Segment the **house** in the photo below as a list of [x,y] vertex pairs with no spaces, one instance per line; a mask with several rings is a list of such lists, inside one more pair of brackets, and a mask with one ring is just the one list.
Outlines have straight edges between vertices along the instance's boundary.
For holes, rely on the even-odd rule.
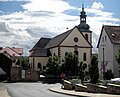
[[47,63],[49,56],[55,54],[61,58],[62,59],[64,59],[65,53],[68,52],[72,52],[77,54],[79,58],[79,62],[83,62],[89,65],[91,60],[92,52],[92,31],[89,30],[90,27],[89,26],[86,22],[86,18],[87,16],[85,10],[84,12],[84,7],[82,4],[82,11],[80,13],[80,23],[79,25],[74,27],[63,33],[52,38],[40,38],[40,39],[30,51],[29,61],[33,70],[38,70],[38,66],[39,68],[41,65],[42,70],[44,69]]
[[21,48],[17,48],[11,47],[13,48],[7,47],[3,48],[0,48],[0,67],[7,75],[7,77],[10,77],[10,74],[11,66],[16,64],[12,64],[14,63],[18,60],[16,59],[19,59],[23,53],[23,49]]
[[[120,71],[119,64],[117,62],[115,57],[118,52],[118,49],[120,49],[120,26],[115,26],[103,25],[99,39],[97,47],[98,49],[99,55],[98,53],[98,58],[99,62],[98,63],[99,69],[99,73],[102,74],[104,70],[105,73],[107,70],[112,70],[112,71],[114,75],[114,77],[120,77]],[[104,62],[104,66],[103,64]]]

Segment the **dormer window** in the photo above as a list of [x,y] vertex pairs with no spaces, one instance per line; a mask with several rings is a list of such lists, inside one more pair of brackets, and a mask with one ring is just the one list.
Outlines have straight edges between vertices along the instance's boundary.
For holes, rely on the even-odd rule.
[[115,38],[115,34],[113,33],[112,32],[112,37]]

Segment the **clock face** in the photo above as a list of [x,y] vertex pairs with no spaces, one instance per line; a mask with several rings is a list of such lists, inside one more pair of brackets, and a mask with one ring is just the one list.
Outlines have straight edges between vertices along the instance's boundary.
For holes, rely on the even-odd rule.
[[74,42],[78,42],[78,38],[76,36],[74,39]]

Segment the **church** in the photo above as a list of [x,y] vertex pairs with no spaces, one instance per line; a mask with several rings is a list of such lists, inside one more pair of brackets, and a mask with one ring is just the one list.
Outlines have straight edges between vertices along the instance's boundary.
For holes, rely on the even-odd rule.
[[30,51],[29,60],[32,70],[38,70],[40,66],[43,71],[48,61],[49,56],[55,54],[61,58],[62,59],[64,59],[65,53],[68,52],[72,52],[77,54],[79,62],[83,62],[87,64],[88,65],[90,64],[92,55],[92,31],[88,30],[90,29],[90,27],[86,22],[86,18],[87,16],[85,11],[84,10],[84,5],[82,5],[82,11],[80,13],[80,24],[76,26],[71,29],[67,30],[67,31],[52,38],[40,38],[40,39],[33,47]]

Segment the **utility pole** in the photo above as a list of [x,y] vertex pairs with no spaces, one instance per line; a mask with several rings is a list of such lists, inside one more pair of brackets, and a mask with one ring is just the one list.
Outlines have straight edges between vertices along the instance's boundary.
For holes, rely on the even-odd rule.
[[102,48],[103,52],[103,57],[102,55],[103,59],[103,63],[102,65],[103,71],[103,84],[106,85],[106,81],[105,72],[105,46],[107,45],[100,45],[104,48]]

